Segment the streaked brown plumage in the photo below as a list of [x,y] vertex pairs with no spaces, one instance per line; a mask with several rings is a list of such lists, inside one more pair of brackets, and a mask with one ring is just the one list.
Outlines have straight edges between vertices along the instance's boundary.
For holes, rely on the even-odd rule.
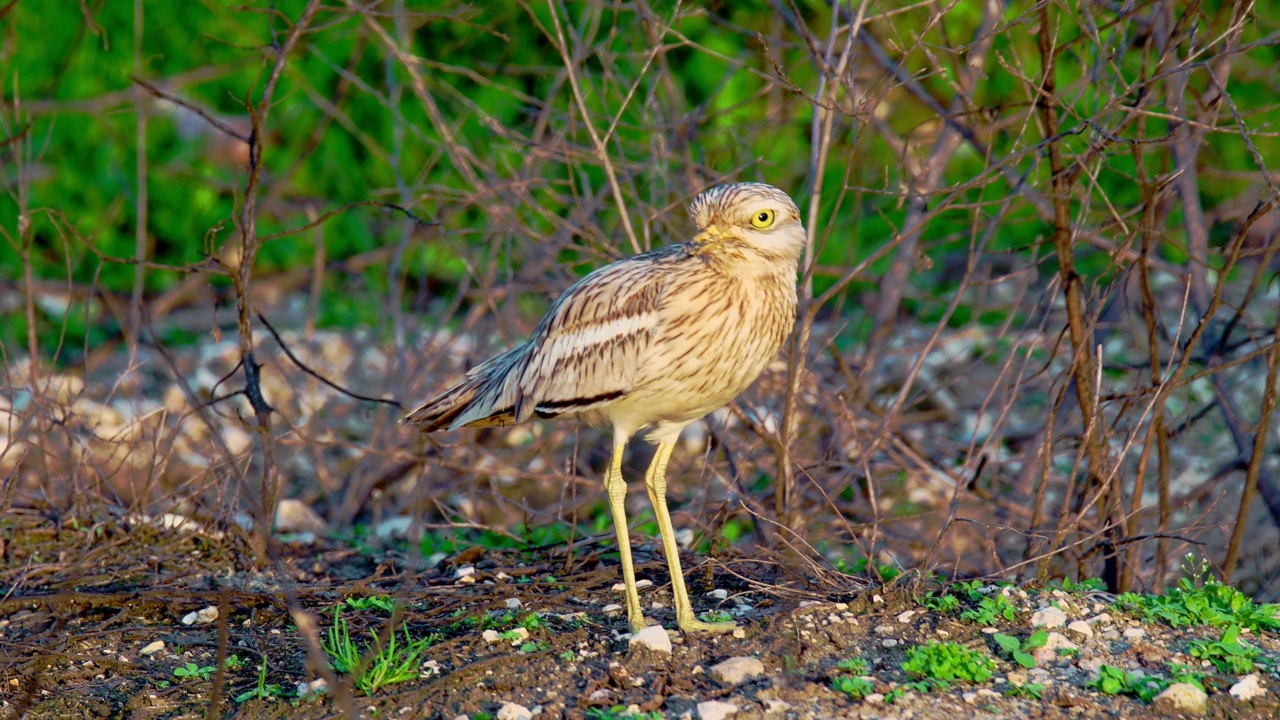
[[426,431],[516,424],[537,417],[579,416],[594,424],[613,425],[614,451],[604,481],[614,518],[627,593],[629,624],[634,632],[645,626],[636,589],[623,503],[626,486],[621,474],[622,453],[629,438],[640,430],[657,449],[644,481],[657,517],[671,573],[678,625],[684,630],[726,631],[733,623],[705,623],[694,618],[685,587],[665,497],[665,467],[677,437],[685,426],[728,403],[751,383],[774,357],[793,326],[796,309],[796,271],[805,236],[797,206],[784,192],[766,184],[744,183],[715,187],[695,197],[689,209],[699,233],[690,241],[623,259],[589,274],[561,294],[528,341],[473,368],[462,382],[433,397],[403,419]]

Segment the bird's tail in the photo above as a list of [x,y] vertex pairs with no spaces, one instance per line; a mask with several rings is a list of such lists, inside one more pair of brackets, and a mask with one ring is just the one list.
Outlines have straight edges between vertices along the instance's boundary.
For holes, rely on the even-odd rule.
[[503,401],[504,389],[516,354],[521,348],[517,347],[472,369],[463,381],[434,396],[402,418],[401,423],[416,425],[423,433],[463,427],[494,427],[514,424],[514,403]]

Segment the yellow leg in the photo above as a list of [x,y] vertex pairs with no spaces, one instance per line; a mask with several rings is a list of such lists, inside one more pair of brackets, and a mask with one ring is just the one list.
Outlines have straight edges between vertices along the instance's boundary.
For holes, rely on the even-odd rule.
[[625,512],[626,483],[621,470],[623,454],[628,438],[615,436],[614,447],[609,466],[603,481],[609,502],[619,550],[624,582],[629,625],[631,632],[637,632],[646,627],[639,600],[632,558],[628,527]]
[[695,617],[687,592],[679,558],[679,550],[666,502],[666,487],[665,474],[667,463],[674,446],[674,440],[658,444],[654,457],[645,477],[646,488],[655,512],[671,577],[678,626],[685,632],[732,632],[737,626],[732,622],[718,622],[710,623],[699,620]]

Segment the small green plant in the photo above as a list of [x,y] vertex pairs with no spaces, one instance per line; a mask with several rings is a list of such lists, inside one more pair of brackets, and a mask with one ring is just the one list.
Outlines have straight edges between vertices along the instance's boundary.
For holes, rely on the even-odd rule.
[[973,622],[984,625],[994,625],[1002,618],[1007,621],[1014,621],[1017,616],[1017,610],[1007,596],[1000,593],[988,596],[982,597],[977,608],[968,609],[961,613],[961,619],[968,622]]
[[854,657],[843,660],[837,663],[836,667],[841,670],[859,676],[868,674],[869,668],[869,663],[865,658],[859,657]]
[[1046,686],[1038,683],[1024,683],[1022,684],[1011,684],[1003,693],[1006,697],[1017,698],[1029,698],[1037,700],[1041,699]]
[[224,659],[224,665],[228,670],[237,671],[243,669],[245,665],[244,661],[236,655],[232,654]]
[[1176,588],[1167,589],[1164,595],[1141,595],[1133,593],[1123,593],[1117,597],[1116,607],[1151,622],[1163,622],[1173,627],[1201,625],[1215,627],[1226,627],[1237,625],[1257,633],[1265,631],[1280,632],[1280,605],[1272,604],[1258,605],[1238,590],[1213,578],[1207,564],[1203,560],[1197,568],[1193,556],[1188,555],[1183,565],[1187,576],[1180,579]]
[[971,602],[977,602],[986,596],[984,592],[985,585],[982,580],[975,579],[973,580],[956,582],[952,588],[953,592],[963,596]]
[[937,612],[949,614],[954,612],[960,608],[960,600],[956,596],[949,593],[938,595],[931,592],[921,597],[917,598],[917,603],[921,606]]
[[1059,588],[1068,592],[1104,592],[1107,590],[1105,581],[1099,578],[1093,577],[1076,582],[1069,578],[1065,578],[1050,580],[1047,584],[1047,588]]
[[1211,662],[1221,673],[1240,675],[1252,672],[1256,667],[1256,661],[1260,654],[1257,648],[1238,639],[1241,630],[1240,626],[1232,625],[1225,630],[1219,640],[1214,641],[1198,640],[1189,642],[1188,651],[1192,657]]
[[927,693],[936,687],[942,688],[946,688],[946,683],[936,683],[925,680],[904,683],[894,688],[884,696],[886,704],[893,704],[908,693],[912,691],[923,693]]
[[853,700],[860,700],[871,694],[874,688],[874,684],[869,680],[862,677],[846,675],[841,675],[832,679],[832,687],[835,691],[844,693]]
[[480,624],[480,629],[484,630],[493,629],[509,626],[517,620],[517,614],[513,611],[504,611],[506,612],[488,614]]
[[994,634],[993,639],[1000,647],[1006,653],[1017,663],[1025,668],[1035,668],[1036,662],[1030,651],[1045,646],[1049,633],[1045,630],[1040,630],[1031,634],[1025,642],[1020,642],[1017,638],[1003,634]]
[[284,696],[284,691],[279,684],[270,684],[266,683],[267,659],[263,656],[258,675],[256,686],[247,691],[235,696],[235,702],[242,703],[255,699],[267,700]]
[[[434,634],[415,640],[409,634],[408,627],[403,627],[403,642],[399,641],[395,632],[390,633],[388,642],[384,646],[376,633],[371,633],[372,641],[366,648],[361,648],[351,638],[348,624],[335,607],[334,622],[321,645],[330,658],[336,671],[345,674],[359,674],[355,679],[355,686],[369,696],[382,687],[418,678],[422,655],[439,638]],[[361,662],[367,650],[373,654],[367,664]]]
[[577,659],[577,655],[575,651],[571,650],[567,650],[556,656],[562,661],[568,663],[575,662]]
[[535,612],[531,612],[519,621],[519,626],[522,627],[531,632],[542,628],[544,624],[539,613]]
[[945,688],[945,683],[956,681],[979,683],[989,680],[995,668],[994,661],[982,652],[969,649],[955,642],[942,642],[932,641],[925,645],[907,649],[907,659],[901,663],[902,669],[914,678],[941,682]]
[[1206,690],[1203,681],[1205,673],[1201,672],[1196,669],[1180,663],[1169,663],[1167,667],[1172,683],[1186,683],[1191,684],[1197,687],[1202,691]]
[[367,597],[355,597],[349,598],[345,601],[345,605],[350,609],[356,611],[374,611],[388,613],[394,612],[395,602],[393,598],[382,596],[369,596]]
[[1128,695],[1137,697],[1144,702],[1149,702],[1168,686],[1168,682],[1155,678],[1128,672],[1122,669],[1105,664],[1100,667],[1100,674],[1098,678],[1087,683],[1086,687],[1108,695]]
[[180,680],[197,679],[203,681],[208,681],[216,671],[216,667],[212,666],[206,666],[202,667],[193,662],[188,662],[185,666],[174,668],[173,675]]
[[648,712],[628,713],[626,707],[620,705],[609,708],[589,708],[586,713],[586,719],[591,720],[664,720],[665,716],[660,712],[656,710]]
[[549,644],[541,641],[530,641],[522,643],[517,650],[523,654],[545,651],[549,649]]
[[707,611],[700,614],[699,618],[706,622],[729,622],[733,621],[733,616],[729,613],[724,611],[717,610],[713,611]]

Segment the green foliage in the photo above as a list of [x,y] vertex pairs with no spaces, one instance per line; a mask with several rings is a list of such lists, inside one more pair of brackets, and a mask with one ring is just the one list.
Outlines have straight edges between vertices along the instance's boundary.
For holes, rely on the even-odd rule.
[[975,683],[984,682],[990,678],[995,668],[994,661],[987,655],[979,651],[969,649],[955,642],[942,642],[932,641],[925,645],[913,647],[907,650],[907,659],[901,663],[902,669],[914,678],[931,680],[946,683],[956,681]]
[[1259,605],[1233,587],[1209,579],[1199,588],[1191,578],[1182,578],[1177,587],[1169,589],[1164,595],[1144,595],[1125,593],[1117,597],[1116,607],[1150,622],[1163,622],[1173,627],[1196,626],[1226,627],[1236,625],[1247,628],[1256,633],[1280,630],[1280,605],[1272,604]]
[[1100,669],[1099,677],[1087,683],[1086,687],[1108,695],[1127,695],[1137,697],[1144,702],[1149,702],[1167,687],[1168,682],[1155,678],[1125,671],[1116,667],[1104,664]]
[[395,599],[383,596],[367,596],[365,597],[352,597],[344,601],[346,606],[351,610],[360,611],[373,611],[391,614],[395,607]]
[[992,638],[1008,656],[1024,668],[1033,668],[1037,664],[1030,651],[1045,645],[1049,634],[1046,630],[1040,630],[1031,634],[1025,642],[1021,642],[1016,638],[1008,635],[996,633]]
[[1188,643],[1188,652],[1192,657],[1209,661],[1221,672],[1234,675],[1240,675],[1252,672],[1256,667],[1256,662],[1260,655],[1260,651],[1256,647],[1238,639],[1242,628],[1233,624],[1225,630],[1219,639],[1215,641],[1198,640]]
[[255,699],[268,700],[282,697],[286,694],[280,685],[266,682],[267,658],[263,656],[259,671],[256,685],[252,688],[235,696],[235,702],[242,703]]
[[984,625],[995,625],[1001,618],[1012,623],[1017,617],[1017,611],[1009,598],[1002,594],[998,594],[982,597],[977,607],[966,610],[961,613],[961,619],[968,622],[972,622]]
[[945,682],[941,682],[926,680],[906,682],[894,688],[889,692],[885,694],[885,700],[886,704],[893,704],[908,693],[912,691],[923,693],[927,693],[934,689],[944,689],[948,686]]
[[1007,697],[1016,698],[1027,698],[1040,700],[1045,689],[1045,685],[1037,683],[1025,683],[1021,684],[1011,683],[1009,687],[1005,689],[1003,694]]
[[849,673],[853,675],[866,675],[869,670],[869,665],[867,659],[860,657],[848,658],[837,663],[836,667],[841,670]]
[[960,600],[956,596],[949,593],[938,595],[931,592],[923,596],[916,599],[918,604],[929,609],[937,612],[950,614],[956,612],[960,606]]
[[1053,579],[1047,583],[1047,588],[1059,588],[1067,592],[1079,593],[1096,592],[1106,592],[1106,583],[1100,578],[1092,577],[1086,578],[1078,582],[1073,581],[1069,578],[1064,577],[1060,579]]
[[699,618],[706,622],[729,622],[733,621],[733,616],[727,612],[719,610],[712,611],[707,611],[700,614]]
[[[367,695],[371,695],[382,687],[418,678],[423,653],[440,638],[435,634],[414,640],[409,634],[408,627],[403,627],[403,640],[399,639],[395,632],[390,633],[388,641],[384,644],[377,634],[371,632],[371,641],[363,647],[352,640],[347,622],[335,607],[334,621],[322,643],[322,648],[330,658],[335,670],[340,673],[356,675],[354,685]],[[372,656],[365,661],[365,654]]]
[[1203,691],[1206,689],[1203,683],[1205,673],[1193,668],[1180,663],[1169,663],[1167,667],[1170,677],[1170,683],[1187,683],[1195,686]]
[[662,720],[666,717],[658,710],[646,712],[630,713],[625,706],[618,705],[610,708],[589,708],[586,713],[586,719],[591,720]]
[[197,679],[203,681],[208,681],[216,671],[216,667],[212,666],[206,666],[202,667],[193,662],[189,662],[185,665],[174,669],[173,675],[180,680]]
[[859,676],[841,675],[832,679],[832,689],[845,694],[854,700],[860,700],[871,694],[874,689],[874,683],[867,679]]

